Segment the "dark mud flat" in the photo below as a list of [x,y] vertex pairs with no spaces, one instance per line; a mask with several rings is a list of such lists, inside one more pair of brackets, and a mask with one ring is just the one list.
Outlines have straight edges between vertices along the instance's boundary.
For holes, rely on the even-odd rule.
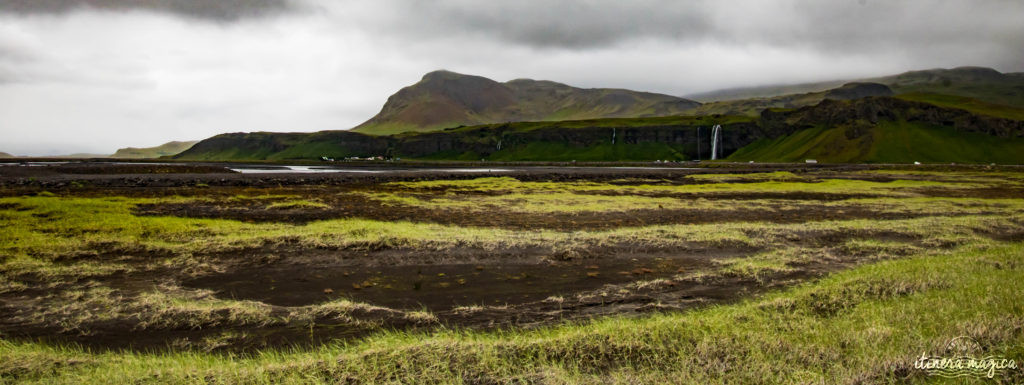
[[211,275],[183,282],[188,287],[216,290],[221,297],[254,300],[281,306],[299,306],[316,304],[340,297],[397,309],[442,311],[461,306],[486,305],[513,305],[544,300],[552,296],[571,295],[579,292],[594,290],[606,285],[622,284],[640,280],[662,278],[708,265],[708,261],[694,258],[647,258],[608,259],[579,262],[557,262],[538,264],[455,264],[388,266],[312,266],[304,265],[270,266],[238,269],[227,273]]
[[[353,195],[338,199],[322,199],[332,206],[328,209],[269,209],[264,205],[244,205],[226,202],[202,202],[147,204],[136,206],[135,215],[228,219],[250,222],[276,222],[300,224],[321,220],[355,218],[388,221],[410,221],[469,227],[486,227],[519,230],[546,229],[564,231],[613,229],[623,227],[680,224],[697,224],[743,222],[797,223],[816,221],[862,219],[905,219],[928,216],[929,214],[872,210],[855,206],[808,207],[796,209],[787,208],[735,210],[671,209],[646,209],[600,212],[558,213],[506,213],[509,215],[484,215],[478,211],[450,209],[429,209],[393,204],[384,205],[380,202]],[[716,199],[711,195],[705,199]]]
[[136,174],[231,174],[235,172],[223,166],[195,164],[133,163],[123,162],[75,162],[43,163],[11,163],[0,163],[0,177],[49,177],[67,174],[72,175],[113,175]]
[[[202,162],[168,165],[135,165],[112,162],[80,162],[34,166],[20,166],[18,162],[0,163],[0,186],[10,189],[58,189],[70,187],[73,182],[84,188],[110,188],[223,186],[266,187],[316,185],[348,185],[354,183],[372,183],[442,179],[471,179],[489,176],[510,176],[525,181],[608,181],[633,178],[670,178],[703,173],[740,173],[782,171],[844,170],[862,170],[870,167],[859,165],[747,164],[716,164],[712,167],[695,168],[696,164],[654,167],[646,163],[631,167],[589,167],[582,165],[536,165],[528,163],[500,164],[440,164],[428,163],[368,164],[329,164],[333,166],[356,169],[351,172],[313,173],[236,173],[229,169],[239,164]],[[502,171],[484,172],[461,172],[467,168],[493,169]]]

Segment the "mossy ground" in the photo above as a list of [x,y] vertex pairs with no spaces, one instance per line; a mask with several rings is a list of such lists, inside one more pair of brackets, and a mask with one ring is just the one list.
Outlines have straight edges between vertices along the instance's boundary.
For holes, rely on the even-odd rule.
[[[9,324],[51,328],[53,334],[102,339],[111,323],[139,334],[202,329],[202,338],[169,340],[165,349],[96,350],[98,345],[27,340],[8,327],[0,342],[0,381],[26,383],[697,383],[927,383],[944,381],[911,367],[921,352],[938,351],[951,337],[970,336],[993,354],[1024,361],[1024,309],[1017,297],[1024,287],[1019,277],[1024,266],[1024,200],[1017,194],[1024,185],[1024,174],[1013,171],[927,171],[884,169],[861,172],[789,172],[695,175],[671,179],[558,182],[525,182],[510,178],[399,182],[345,191],[390,205],[432,211],[461,210],[499,216],[658,211],[698,206],[711,216],[737,209],[847,210],[853,208],[914,215],[893,221],[869,218],[786,222],[732,220],[698,224],[679,223],[574,231],[491,228],[410,220],[394,221],[339,217],[298,224],[276,221],[252,223],[229,219],[137,215],[136,205],[204,202],[227,206],[242,205],[263,211],[327,210],[339,192],[319,187],[233,189],[209,187],[178,196],[66,190],[0,198],[0,294]],[[592,250],[656,250],[667,255],[703,250],[746,250],[694,270],[583,293],[561,293],[546,300],[548,306],[611,302],[637,294],[666,296],[670,286],[740,280],[765,289],[710,306],[681,310],[660,299],[647,304],[647,311],[496,329],[445,324],[458,313],[503,314],[499,306],[466,306],[445,314],[427,309],[389,309],[341,297],[306,306],[283,307],[182,286],[174,279],[278,262],[300,263],[304,254],[320,250],[385,254],[408,249],[411,255],[445,254],[468,249],[503,259],[508,250],[536,250],[546,258],[598,263],[603,258]],[[358,338],[299,345],[271,345],[240,353],[230,348],[257,339],[266,328],[325,328],[370,330]],[[993,382],[1019,383],[1024,373],[1002,372]],[[388,330],[394,320],[422,326],[411,331]],[[155,285],[131,285],[172,270]]]

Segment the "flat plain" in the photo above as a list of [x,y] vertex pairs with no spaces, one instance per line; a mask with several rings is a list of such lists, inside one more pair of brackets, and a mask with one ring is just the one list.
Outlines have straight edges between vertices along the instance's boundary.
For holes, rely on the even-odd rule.
[[[468,170],[375,168],[316,174],[237,174],[218,164],[81,164],[0,165],[0,382],[37,383],[786,383],[930,383],[940,380],[912,367],[915,358],[959,336],[970,336],[993,354],[1024,361],[1024,281],[1024,168],[991,166],[890,166],[705,164],[698,167],[635,167],[631,168],[486,166]],[[1022,371],[1010,371],[993,380],[1007,383],[1022,382]]]

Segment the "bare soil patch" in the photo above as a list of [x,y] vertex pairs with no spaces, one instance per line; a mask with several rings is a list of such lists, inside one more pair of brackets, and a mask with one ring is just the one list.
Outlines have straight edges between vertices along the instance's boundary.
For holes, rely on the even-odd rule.
[[473,227],[487,227],[519,230],[546,229],[565,231],[612,229],[616,228],[655,225],[745,222],[796,223],[815,221],[858,219],[878,219],[882,220],[915,218],[930,215],[923,213],[873,210],[857,206],[820,206],[806,205],[800,208],[782,207],[775,208],[734,210],[724,209],[645,209],[598,212],[554,213],[524,213],[496,209],[484,213],[472,210],[448,209],[431,209],[393,204],[386,204],[355,194],[348,194],[336,199],[323,199],[331,208],[268,208],[267,202],[205,202],[167,203],[139,205],[134,214],[142,215],[229,219],[250,222],[277,222],[299,224],[320,220],[354,218],[388,221],[409,221]]
[[514,305],[543,300],[551,296],[593,290],[609,284],[622,284],[638,280],[663,278],[706,265],[710,261],[684,256],[666,258],[639,255],[629,258],[596,259],[580,261],[552,261],[541,263],[506,263],[406,265],[400,266],[322,266],[300,265],[264,266],[237,269],[221,274],[214,274],[183,282],[187,286],[214,290],[229,298],[250,299],[281,306],[300,306],[314,304],[341,297],[397,309],[414,310],[424,308],[434,311],[444,311],[460,306],[487,305]]

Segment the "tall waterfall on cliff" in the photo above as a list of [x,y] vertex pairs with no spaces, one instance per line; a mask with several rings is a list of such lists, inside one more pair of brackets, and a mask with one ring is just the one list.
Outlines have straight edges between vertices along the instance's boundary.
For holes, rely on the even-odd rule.
[[715,125],[712,130],[712,149],[711,160],[716,160],[718,155],[718,146],[721,139],[720,135],[721,125]]

